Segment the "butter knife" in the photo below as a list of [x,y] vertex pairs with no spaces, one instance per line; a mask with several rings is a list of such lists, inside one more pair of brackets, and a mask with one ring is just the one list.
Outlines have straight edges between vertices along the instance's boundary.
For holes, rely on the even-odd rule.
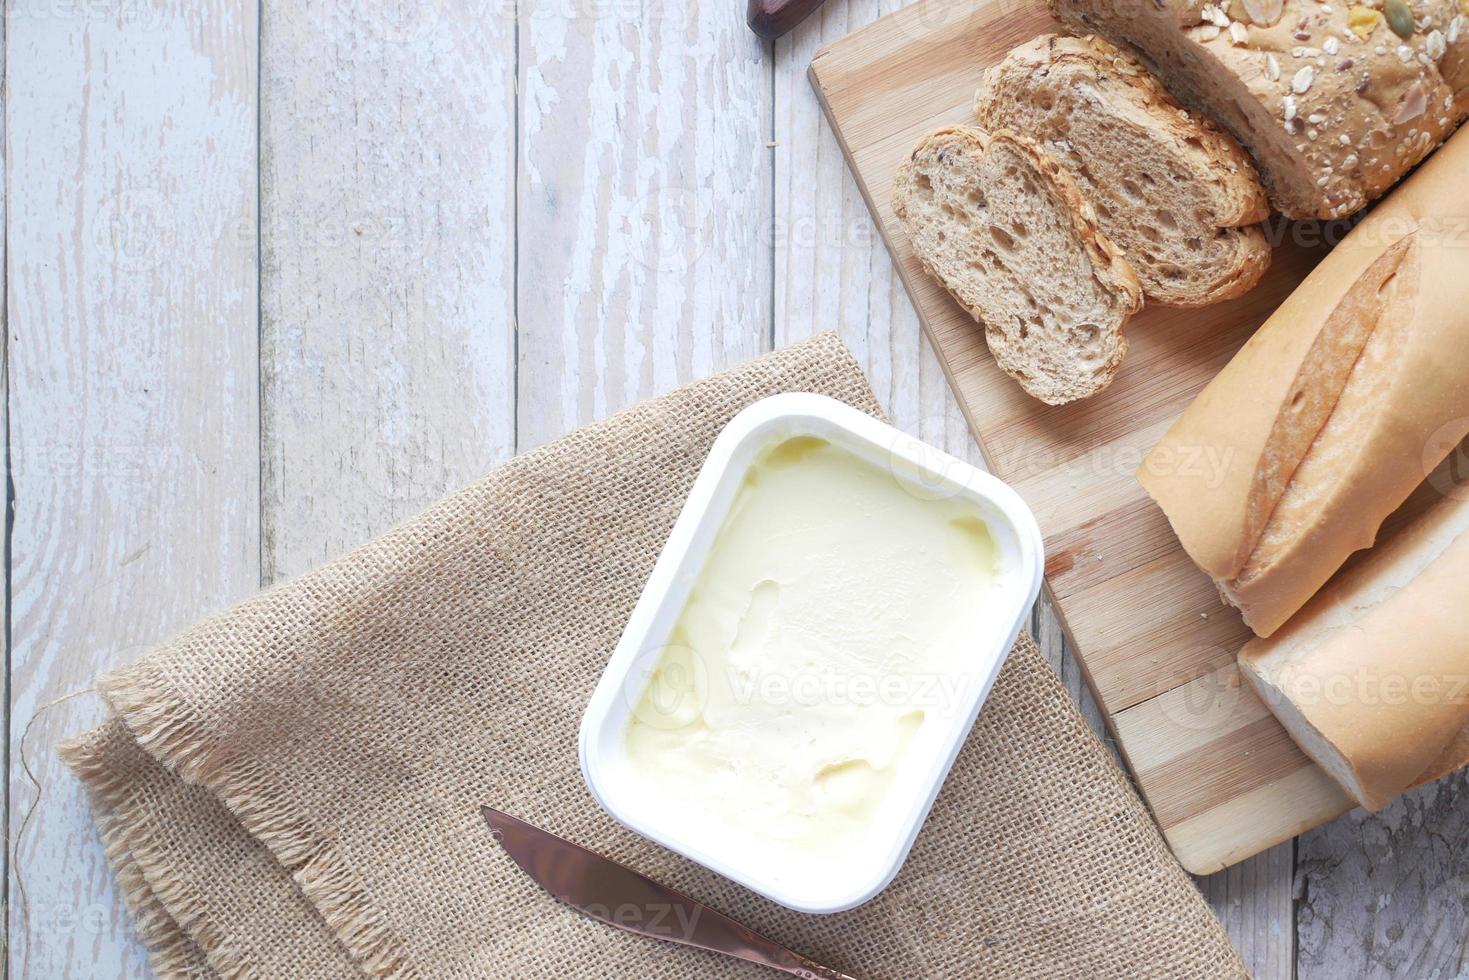
[[720,953],[810,980],[850,980],[854,978],[808,959],[760,935],[723,914],[618,863],[489,806],[480,807],[491,832],[514,862],[553,896],[591,918],[620,929],[656,939]]
[[772,41],[784,35],[816,10],[823,0],[747,0],[747,23],[751,30],[761,38]]

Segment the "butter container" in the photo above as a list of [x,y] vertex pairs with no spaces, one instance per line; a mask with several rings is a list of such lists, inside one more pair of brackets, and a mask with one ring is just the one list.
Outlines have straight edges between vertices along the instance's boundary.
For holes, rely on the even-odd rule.
[[729,422],[709,453],[583,717],[579,741],[580,767],[594,798],[621,824],[790,909],[831,914],[863,904],[885,888],[901,867],[1041,588],[1044,546],[1034,518],[1015,492],[995,478],[835,400],[811,394],[782,394],[755,403]]

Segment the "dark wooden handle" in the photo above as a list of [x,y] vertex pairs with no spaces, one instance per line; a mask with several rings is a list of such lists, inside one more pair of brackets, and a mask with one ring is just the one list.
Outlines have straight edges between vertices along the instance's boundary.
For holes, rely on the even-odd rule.
[[772,41],[788,32],[813,12],[823,0],[748,0],[747,22],[751,30],[759,36]]

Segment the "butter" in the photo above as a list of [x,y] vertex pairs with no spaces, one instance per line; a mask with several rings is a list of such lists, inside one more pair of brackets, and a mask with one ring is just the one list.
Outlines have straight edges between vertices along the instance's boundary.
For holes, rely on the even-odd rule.
[[811,437],[795,437],[766,449],[750,468],[624,733],[627,765],[647,794],[704,840],[736,838],[743,852],[778,878],[830,864],[855,847],[882,846],[880,814],[906,770],[932,765],[934,752],[924,753],[925,736],[960,709],[974,676],[969,661],[993,627],[986,601],[1002,572],[999,551],[975,504],[958,495],[943,499],[836,445]]

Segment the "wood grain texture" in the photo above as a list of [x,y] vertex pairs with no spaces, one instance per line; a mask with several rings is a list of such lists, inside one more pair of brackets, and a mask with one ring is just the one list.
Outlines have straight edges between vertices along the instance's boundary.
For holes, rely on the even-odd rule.
[[519,447],[532,448],[592,418],[600,418],[649,395],[751,358],[768,347],[770,335],[770,245],[763,233],[770,214],[770,77],[763,44],[745,28],[742,9],[731,3],[697,4],[530,0],[520,8],[520,168],[518,194]]
[[[9,444],[15,508],[10,543],[11,658],[9,783],[12,844],[8,964],[12,977],[140,976],[146,971],[79,787],[55,757],[56,742],[97,719],[99,707],[90,695],[36,715],[47,701],[88,686],[100,671],[253,590],[258,580],[255,99],[257,23],[253,6],[224,2],[140,2],[122,5],[17,3],[7,4],[5,77],[7,148],[7,368],[10,385]],[[20,734],[37,718],[24,746],[42,787],[35,814],[18,840],[22,815],[38,798],[19,767]],[[18,902],[16,871],[23,874],[28,903]]]
[[391,2],[362,7],[323,3],[267,4],[263,9],[261,104],[262,410],[263,575],[268,582],[299,573],[372,537],[451,490],[489,471],[513,453],[515,25],[510,9],[478,2]]
[[1461,772],[1401,797],[1375,816],[1358,809],[1333,822],[1302,835],[1298,843],[1298,976],[1303,980],[1333,980],[1347,976],[1372,980],[1399,978],[1457,978],[1469,976],[1469,806],[1469,773]]
[[1295,928],[1292,886],[1295,844],[1288,841],[1212,875],[1197,881],[1255,980],[1291,980],[1294,976]]
[[922,341],[918,320],[877,234],[873,221],[805,78],[805,67],[820,47],[877,18],[896,5],[890,0],[856,0],[825,5],[774,46],[775,120],[773,134],[774,197],[770,236],[774,244],[774,343],[779,347],[834,328],[864,368],[879,400],[895,425],[963,458],[979,459],[932,352]]

